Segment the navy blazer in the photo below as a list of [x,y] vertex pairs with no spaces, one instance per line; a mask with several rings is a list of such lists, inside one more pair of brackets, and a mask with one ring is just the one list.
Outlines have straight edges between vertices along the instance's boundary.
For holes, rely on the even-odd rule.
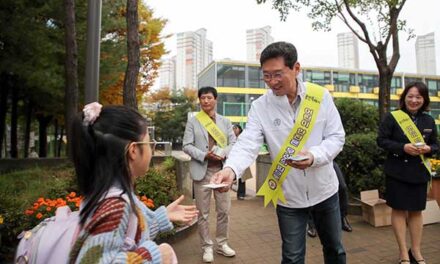
[[[420,157],[421,156],[413,156],[404,152],[404,145],[410,142],[390,112],[385,117],[379,128],[377,140],[377,145],[387,151],[387,158],[384,165],[384,170],[386,175],[408,183],[424,183],[430,180],[430,174],[424,165]],[[434,119],[430,115],[420,112],[415,116],[415,123],[423,137],[426,144],[431,147],[431,153],[425,154],[425,157],[429,157],[438,151],[439,147],[437,137],[437,131]]]

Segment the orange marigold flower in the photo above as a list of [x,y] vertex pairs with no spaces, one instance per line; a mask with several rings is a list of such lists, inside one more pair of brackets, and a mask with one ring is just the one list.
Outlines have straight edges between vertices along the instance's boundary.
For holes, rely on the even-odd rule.
[[76,193],[75,192],[71,192],[68,196],[72,198],[76,197]]
[[149,203],[153,203],[155,202],[151,199],[148,199],[147,202]]
[[49,212],[53,209],[51,207],[47,207],[46,210],[47,211]]
[[35,212],[33,210],[29,210],[29,209],[25,211],[25,214],[27,215],[31,215]]
[[37,219],[40,219],[44,216],[40,213],[38,213],[36,216]]
[[39,207],[38,203],[37,205],[33,204],[35,205],[32,207],[34,210],[37,210]]
[[43,197],[39,197],[41,198],[38,198],[37,202],[41,203],[44,202],[44,198]]

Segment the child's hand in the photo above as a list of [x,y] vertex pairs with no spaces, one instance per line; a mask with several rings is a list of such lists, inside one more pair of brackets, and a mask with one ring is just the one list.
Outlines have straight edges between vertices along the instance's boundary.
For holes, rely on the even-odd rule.
[[161,254],[162,262],[160,263],[169,264],[177,264],[177,258],[175,253],[173,249],[170,245],[166,243],[163,243],[159,245],[159,250]]
[[179,198],[167,206],[167,214],[170,221],[175,222],[182,222],[186,224],[190,224],[192,220],[197,217],[198,213],[198,211],[195,206],[196,205],[180,205],[184,198],[184,195],[181,195]]

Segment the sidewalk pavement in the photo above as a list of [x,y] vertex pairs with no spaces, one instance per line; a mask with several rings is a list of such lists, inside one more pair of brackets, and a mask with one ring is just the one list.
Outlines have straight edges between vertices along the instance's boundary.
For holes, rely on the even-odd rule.
[[[229,244],[236,252],[236,257],[230,258],[214,253],[214,263],[220,264],[224,263],[231,264],[247,263],[252,264],[274,264],[281,263],[281,243],[276,214],[273,206],[263,207],[263,201],[261,197],[249,197],[245,200],[236,200],[236,192],[231,192],[232,202],[230,217]],[[343,232],[343,241],[347,256],[347,263],[352,264],[363,263],[367,264],[384,263],[397,264],[399,255],[397,246],[391,226],[376,228],[363,221],[360,216],[348,216],[353,229],[351,233]],[[180,264],[193,264],[202,263],[202,252],[196,226],[187,235],[175,241],[170,243],[175,250]],[[428,264],[440,264],[440,223],[424,226],[422,245],[422,253]],[[323,264],[322,249],[319,238],[307,238],[306,264]],[[210,227],[211,237],[215,242],[215,210],[213,202],[211,202]]]

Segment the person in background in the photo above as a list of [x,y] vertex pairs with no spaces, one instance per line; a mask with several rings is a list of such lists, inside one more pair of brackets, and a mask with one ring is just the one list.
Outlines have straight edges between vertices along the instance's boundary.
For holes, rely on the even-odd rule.
[[199,89],[198,94],[201,110],[198,114],[187,121],[183,139],[183,151],[191,157],[190,166],[191,177],[193,178],[193,186],[195,199],[197,208],[200,212],[198,222],[198,230],[203,252],[203,262],[214,262],[213,247],[213,242],[210,237],[209,232],[209,220],[210,204],[212,193],[214,193],[215,204],[217,216],[216,239],[216,252],[227,257],[233,257],[236,253],[228,244],[229,213],[231,204],[229,192],[224,193],[203,186],[210,183],[211,178],[214,174],[222,169],[224,160],[228,154],[231,147],[236,141],[231,122],[226,118],[216,113],[217,95],[217,90],[213,87],[203,87]]
[[35,147],[31,147],[30,150],[30,152],[28,156],[30,158],[39,158],[39,156],[35,149]]
[[[238,184],[237,193],[237,199],[240,200],[244,200],[246,196],[246,180],[252,178],[252,175],[250,169],[248,169],[250,168],[246,169],[242,177],[241,178],[237,180]],[[233,126],[233,130],[237,138],[241,134],[243,130],[241,126],[238,124],[236,124]]]
[[[346,264],[346,256],[341,237],[340,219],[337,177],[332,165],[333,160],[342,149],[345,141],[345,134],[339,114],[328,90],[312,85],[306,87],[301,78],[301,67],[298,61],[296,48],[290,42],[276,42],[267,46],[261,53],[260,62],[264,81],[270,89],[263,95],[253,102],[247,118],[246,128],[240,136],[230,152],[223,169],[213,177],[212,183],[225,183],[229,185],[220,191],[227,191],[235,178],[239,178],[242,174],[255,160],[265,139],[271,158],[276,167],[263,185],[263,195],[275,204],[282,241],[282,263],[304,263],[306,248],[306,228],[309,211],[313,214],[323,248],[324,262],[327,264],[331,263]],[[301,156],[301,160],[297,161],[287,158]],[[281,191],[285,202],[278,199]],[[307,132],[309,136],[306,140],[302,141]],[[297,147],[293,155],[293,146]],[[316,117],[316,122],[309,121]],[[300,144],[304,144],[302,149],[299,149]]]
[[[399,102],[400,109],[387,114],[382,121],[380,125],[376,144],[387,152],[387,156],[384,166],[384,170],[386,177],[386,202],[392,209],[391,220],[393,229],[399,249],[400,263],[414,263],[425,264],[420,248],[422,237],[423,224],[422,213],[426,206],[428,182],[431,176],[430,167],[424,162],[425,156],[430,156],[438,151],[437,130],[435,121],[430,115],[426,113],[429,109],[430,100],[428,88],[421,82],[412,82],[407,85],[401,95]],[[408,251],[406,243],[406,237],[407,225],[411,239],[411,247]]]
[[[85,106],[84,111],[75,118],[71,125],[72,133],[71,151],[79,189],[81,194],[84,198],[80,210],[80,221],[81,229],[70,254],[70,263],[131,263],[134,259],[138,263],[178,263],[171,245],[165,243],[158,245],[152,240],[158,233],[171,230],[173,226],[171,221],[177,221],[183,223],[189,223],[198,215],[195,206],[188,206],[180,205],[183,196],[166,207],[162,206],[152,211],[137,198],[134,192],[134,184],[135,178],[144,176],[149,167],[152,149],[154,145],[147,132],[147,121],[134,109],[124,106],[102,106],[95,102]],[[133,237],[125,237],[129,230],[136,230]],[[136,223],[136,228],[129,228],[129,223]],[[107,197],[110,192],[117,195]],[[134,216],[137,221],[132,221]]]

